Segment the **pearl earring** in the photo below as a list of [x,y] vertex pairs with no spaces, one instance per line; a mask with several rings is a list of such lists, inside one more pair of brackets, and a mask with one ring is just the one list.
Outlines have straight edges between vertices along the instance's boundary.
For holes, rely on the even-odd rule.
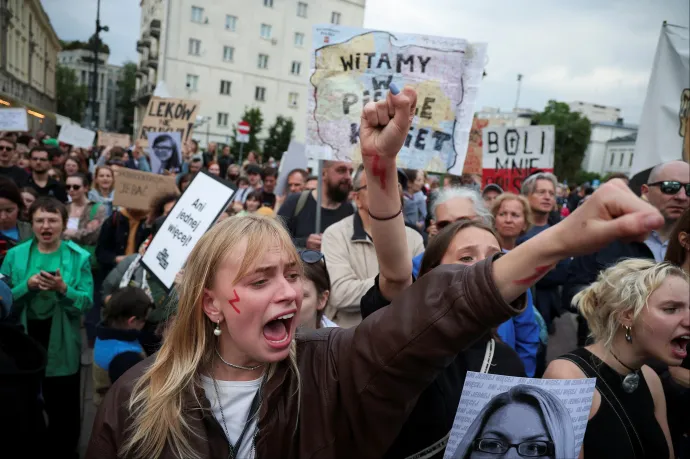
[[219,326],[220,321],[219,319],[213,333],[216,337],[220,336],[222,332]]

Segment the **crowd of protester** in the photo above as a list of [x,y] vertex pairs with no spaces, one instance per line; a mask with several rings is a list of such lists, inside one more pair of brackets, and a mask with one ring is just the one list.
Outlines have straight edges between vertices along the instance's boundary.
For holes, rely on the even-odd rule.
[[[538,171],[524,178],[518,194],[470,176],[440,176],[394,166],[406,117],[382,121],[366,109],[362,119],[373,129],[362,137],[363,165],[324,160],[320,180],[307,169],[278,172],[279,162],[253,152],[239,165],[228,146],[186,144],[176,176],[177,192],[153,196],[148,210],[113,205],[119,167],[151,172],[145,149],[112,147],[85,149],[62,144],[44,134],[4,133],[0,134],[0,357],[1,373],[13,377],[2,383],[1,421],[12,420],[5,432],[25,457],[77,457],[81,421],[80,375],[88,365],[93,379],[93,401],[99,408],[87,454],[89,458],[138,457],[329,457],[442,458],[468,371],[551,379],[598,378],[581,457],[690,458],[690,362],[685,348],[690,340],[690,166],[680,160],[657,165],[636,197],[627,186],[627,177],[615,176],[597,192],[588,182],[569,188],[550,172]],[[227,208],[194,249],[170,292],[141,262],[143,254],[179,198],[201,170],[238,188]],[[547,363],[546,353],[559,316],[576,315],[578,332],[573,351]],[[395,110],[409,108],[414,99],[408,88],[399,97]],[[483,452],[479,441],[463,446],[467,458]],[[285,194],[275,192],[283,180]]]

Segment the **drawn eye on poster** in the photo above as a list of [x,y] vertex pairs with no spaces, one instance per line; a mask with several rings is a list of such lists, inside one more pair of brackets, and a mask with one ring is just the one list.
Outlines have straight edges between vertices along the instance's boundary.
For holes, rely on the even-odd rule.
[[386,98],[389,85],[393,82],[400,88],[408,84],[417,91],[417,108],[410,131],[397,160],[400,167],[460,175],[463,169],[473,115],[473,109],[485,62],[486,45],[469,43],[462,39],[405,34],[394,34],[382,31],[328,25],[314,26],[309,98],[307,123],[306,152],[309,158],[360,162],[361,158],[359,139],[359,124],[363,106],[370,101],[378,101]]
[[577,458],[583,441],[593,397],[596,379],[557,380],[524,378],[468,372],[452,429],[443,459],[476,459],[517,452],[520,457],[551,458]]
[[149,157],[152,173],[161,174],[165,171],[180,172],[182,164],[181,134],[177,132],[148,132],[148,140],[150,147],[150,153]]

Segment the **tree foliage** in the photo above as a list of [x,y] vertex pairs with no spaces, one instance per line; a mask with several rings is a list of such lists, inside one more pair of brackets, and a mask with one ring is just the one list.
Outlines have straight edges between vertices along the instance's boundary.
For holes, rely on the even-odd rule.
[[88,98],[88,91],[86,85],[80,85],[78,78],[74,70],[68,68],[58,64],[56,70],[57,113],[80,123],[84,116],[85,109]]
[[578,173],[581,169],[581,165],[590,140],[591,130],[591,124],[589,120],[579,113],[570,111],[569,106],[565,103],[550,100],[544,110],[533,118],[534,125],[555,125],[555,157],[554,172],[560,181],[567,179],[571,183],[575,180]]
[[[77,40],[71,41],[66,41],[60,40],[60,45],[63,51],[76,50],[93,50],[94,48],[95,35],[92,35],[89,40],[85,42]],[[103,40],[99,38],[100,43],[99,46],[99,53],[103,53],[110,54],[109,46],[103,42]]]
[[122,73],[122,77],[117,83],[118,87],[117,106],[118,111],[122,114],[122,125],[120,129],[120,133],[133,133],[134,114],[135,106],[133,99],[135,95],[136,87],[136,80],[137,64],[130,62],[126,62],[123,66]]
[[[261,154],[259,138],[257,136],[261,131],[263,127],[263,116],[259,108],[246,108],[242,116],[242,120],[246,121],[250,125],[249,142],[242,147],[243,155],[243,160],[251,150]],[[233,131],[231,141],[231,149],[235,158],[239,159],[240,145],[236,140],[237,131],[236,126],[233,126]]]
[[280,161],[284,152],[287,151],[294,129],[294,123],[291,118],[285,118],[279,115],[273,125],[268,130],[268,136],[264,141],[264,147],[263,149],[265,161],[272,157],[278,161]]

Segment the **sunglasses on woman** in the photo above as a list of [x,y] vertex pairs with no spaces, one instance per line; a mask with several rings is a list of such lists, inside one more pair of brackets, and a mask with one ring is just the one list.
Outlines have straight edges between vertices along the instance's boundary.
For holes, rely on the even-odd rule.
[[325,256],[322,252],[310,249],[306,249],[304,250],[300,250],[299,253],[301,260],[305,263],[310,264],[314,264],[319,262],[323,260],[325,265]]
[[686,196],[690,197],[690,183],[682,183],[678,181],[661,181],[648,184],[648,186],[658,186],[663,194],[670,195],[674,195],[678,193],[684,187]]
[[80,185],[65,185],[65,188],[67,191],[72,190],[76,191],[80,189],[81,189],[82,186]]

